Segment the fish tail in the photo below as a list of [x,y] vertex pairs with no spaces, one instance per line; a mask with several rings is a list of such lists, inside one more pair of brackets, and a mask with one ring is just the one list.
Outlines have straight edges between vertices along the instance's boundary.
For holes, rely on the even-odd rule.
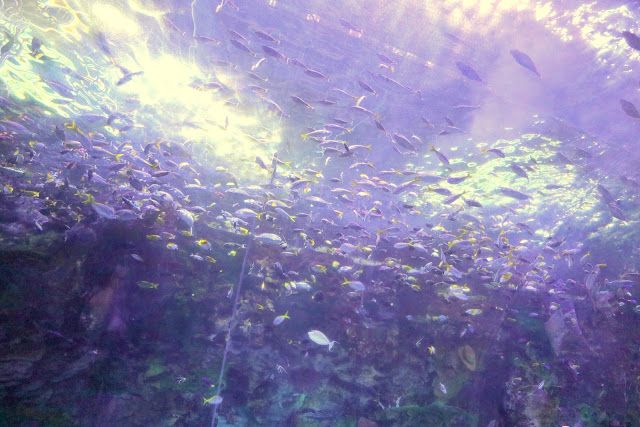
[[303,141],[306,140],[306,139],[308,135],[309,134],[301,134],[300,136],[302,137]]
[[72,122],[65,122],[64,126],[68,129],[74,131],[78,131],[77,125],[74,119]]
[[430,151],[436,151],[435,146],[434,148],[433,144],[430,144]]

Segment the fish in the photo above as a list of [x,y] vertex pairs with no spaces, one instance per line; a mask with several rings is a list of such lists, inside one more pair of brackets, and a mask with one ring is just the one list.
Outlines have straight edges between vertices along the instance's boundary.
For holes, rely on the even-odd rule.
[[294,95],[290,95],[291,99],[297,104],[302,105],[311,110],[315,109],[314,108],[314,107],[310,105],[310,104],[299,97]]
[[615,200],[612,194],[603,185],[599,184],[596,187],[596,188],[602,197],[606,204],[610,204],[615,202]]
[[157,289],[159,285],[159,284],[142,280],[144,281],[139,281],[135,284],[139,287],[142,288],[153,289]]
[[237,39],[234,38],[230,40],[231,44],[238,49],[244,51],[248,53],[255,58],[256,54],[251,49]]
[[475,207],[482,208],[483,206],[481,203],[475,200],[471,199],[464,199],[464,201],[467,205],[471,207]]
[[435,127],[426,117],[422,116],[421,115],[421,120],[428,126],[432,128],[436,128]]
[[31,55],[35,57],[36,56],[37,56],[42,53],[41,52],[40,50],[43,45],[43,42],[39,38],[34,36],[33,38],[32,36],[31,49]]
[[523,67],[527,69],[535,74],[540,78],[542,78],[541,74],[537,70],[535,65],[532,59],[526,54],[516,49],[511,49],[510,53],[516,62]]
[[303,134],[300,135],[304,141],[307,138],[311,136],[312,137],[323,136],[330,135],[332,132],[326,129],[319,129]]
[[228,29],[228,33],[235,39],[237,39],[242,41],[245,43],[249,43],[249,40],[245,37],[236,31],[232,29]]
[[627,115],[633,118],[640,118],[640,112],[639,112],[634,104],[624,99],[620,99],[619,101],[622,109]]
[[91,206],[93,209],[98,215],[100,217],[104,219],[116,219],[117,217],[115,210],[111,207],[105,204],[99,203],[92,203]]
[[283,239],[279,236],[273,233],[262,233],[255,236],[253,238],[264,245],[277,245],[286,248],[286,244]]
[[457,184],[464,182],[466,179],[470,177],[470,174],[465,175],[467,176],[457,177],[451,177],[447,178],[447,183],[454,185]]
[[610,203],[607,205],[612,216],[622,221],[627,221],[626,217],[620,207],[614,203]]
[[342,26],[348,29],[357,33],[361,33],[362,35],[363,31],[360,29],[356,28],[353,24],[346,20],[341,18],[338,18],[338,20]]
[[222,403],[223,399],[222,397],[218,395],[215,395],[209,398],[204,398],[203,396],[203,405],[208,405],[206,404],[213,405],[220,405],[218,404]]
[[211,250],[212,246],[210,242],[205,239],[201,239],[197,241],[196,244],[204,250],[208,250],[207,251]]
[[445,165],[449,165],[451,163],[450,162],[446,156],[439,151],[434,148],[433,144],[430,144],[430,151],[435,152],[436,155],[441,162]]
[[178,209],[176,212],[181,220],[190,228],[188,229],[193,229],[193,227],[195,223],[195,219],[193,215],[193,214],[185,209]]
[[328,350],[332,352],[332,349],[335,344],[340,344],[336,341],[329,340],[327,336],[322,332],[318,330],[311,330],[307,334],[310,340],[317,344],[324,346],[328,346]]
[[343,285],[349,285],[350,288],[356,291],[360,292],[364,292],[365,290],[365,286],[362,282],[358,281],[350,281],[345,279],[342,284]]
[[287,61],[287,57],[277,50],[269,46],[264,45],[260,47],[263,49],[264,53],[272,57],[286,61]]
[[511,170],[519,176],[522,177],[527,178],[525,179],[529,180],[529,177],[527,172],[521,167],[514,163],[513,162],[510,166]]
[[361,88],[375,95],[377,95],[377,92],[369,85],[367,83],[360,80],[358,80],[358,83]]
[[275,318],[273,322],[273,325],[277,326],[281,324],[285,319],[290,319],[289,315],[287,310],[284,315],[280,315]]
[[628,31],[623,31],[622,34],[623,37],[629,46],[634,49],[640,51],[640,37]]
[[254,34],[259,38],[263,40],[278,44],[279,42],[280,41],[274,38],[270,35],[261,31],[254,31]]
[[496,154],[497,156],[501,158],[505,158],[505,153],[500,150],[496,148],[490,148],[492,149],[483,150],[482,149],[481,154],[484,154],[489,152],[492,153]]
[[0,48],[0,57],[6,57],[11,51],[11,50],[15,44],[17,36],[18,36],[18,29],[16,29],[16,33],[12,34],[5,30],[3,30],[4,33],[6,38],[8,39],[6,43]]
[[390,65],[396,64],[396,62],[394,61],[386,55],[381,53],[377,53],[378,58],[383,62]]
[[455,61],[455,65],[462,75],[471,80],[479,82],[486,85],[486,83],[482,80],[478,74],[472,67],[465,63],[461,61]]
[[505,187],[500,187],[500,192],[506,196],[520,200],[526,200],[531,198],[531,196],[527,194],[514,189],[509,188]]
[[453,194],[446,198],[443,202],[443,204],[451,204],[460,198],[464,193],[463,191],[463,193],[455,194]]
[[137,72],[131,72],[127,73],[121,78],[120,78],[116,84],[116,86],[120,86],[132,80],[133,77],[144,74],[144,72],[143,71],[139,71]]
[[399,145],[412,151],[417,151],[417,149],[406,137],[401,134],[397,133],[394,133],[392,137],[394,141],[395,142]]
[[304,73],[311,77],[324,79],[327,80],[329,78],[320,72],[312,69],[306,68],[308,69],[304,70]]
[[440,390],[443,394],[447,394],[447,390],[445,386],[442,382],[439,382],[439,386]]

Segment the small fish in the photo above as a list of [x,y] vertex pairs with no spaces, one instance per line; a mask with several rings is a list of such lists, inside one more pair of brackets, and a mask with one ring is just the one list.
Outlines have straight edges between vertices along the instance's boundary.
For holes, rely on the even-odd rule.
[[365,290],[365,286],[362,282],[358,281],[349,281],[345,279],[342,285],[348,284],[353,290],[360,292],[364,292]]
[[203,249],[209,251],[207,250],[211,250],[212,246],[210,242],[209,242],[205,239],[201,239],[197,241],[198,246],[199,246]]
[[137,281],[137,286],[141,288],[153,289],[157,289],[159,285],[156,283],[151,282],[147,281],[139,281],[138,283]]
[[361,88],[375,95],[377,95],[377,92],[369,85],[367,83],[360,80],[359,79],[358,83]]
[[249,40],[243,36],[239,33],[234,30],[230,29],[228,31],[231,36],[236,39],[241,40],[246,43],[249,43]]
[[482,150],[481,154],[484,154],[490,152],[496,154],[498,157],[505,158],[505,153],[500,150],[496,148],[492,148],[487,150]]
[[447,390],[445,386],[441,381],[439,384],[440,390],[443,394],[447,394]]
[[411,151],[417,151],[417,149],[406,137],[401,134],[397,133],[394,133],[392,137],[395,142],[399,145]]
[[288,315],[288,311],[286,311],[284,315],[280,315],[275,318],[273,322],[273,325],[279,325],[286,319],[290,319],[290,317]]
[[481,203],[475,200],[471,199],[464,199],[465,203],[469,206],[471,207],[475,207],[482,208],[483,206]]
[[639,112],[634,104],[626,100],[622,99],[619,100],[622,109],[627,115],[633,118],[640,118],[640,112]]
[[252,56],[256,56],[255,52],[254,52],[244,44],[236,39],[231,39],[230,41],[233,46],[248,53]]
[[167,249],[174,251],[179,249],[178,245],[174,243],[171,242],[166,245]]
[[127,73],[121,78],[120,78],[116,84],[116,86],[120,86],[132,80],[132,78],[136,76],[141,75],[145,72],[142,71],[137,71],[139,72],[131,72]]
[[465,63],[461,61],[456,61],[456,66],[461,73],[462,75],[471,80],[477,81],[481,83],[486,85],[486,84],[480,77],[476,71],[471,67]]
[[522,177],[526,178],[528,181],[529,179],[527,172],[521,167],[514,163],[513,162],[510,166],[511,170],[519,176]]
[[313,330],[308,332],[308,336],[310,340],[317,344],[324,346],[328,346],[329,351],[332,351],[332,349],[335,344],[340,344],[336,341],[330,341],[325,334],[318,330]]
[[304,72],[306,74],[310,76],[311,77],[324,79],[328,80],[327,76],[326,76],[320,72],[312,69],[307,68]]
[[326,129],[319,129],[311,132],[309,132],[305,134],[301,134],[302,139],[306,141],[306,138],[310,136],[314,137],[321,136],[330,135],[332,132]]
[[640,50],[640,38],[634,34],[628,31],[623,31],[622,34],[628,45],[632,48],[636,50]]
[[310,104],[299,97],[298,96],[290,95],[291,99],[297,104],[304,106],[309,109],[313,111],[314,107],[310,105]]
[[421,120],[428,126],[432,128],[436,128],[435,127],[428,119],[423,116],[421,116]]
[[338,18],[339,21],[342,26],[354,32],[362,34],[363,32],[363,30],[357,28],[351,23],[341,18]]
[[469,173],[467,176],[457,177],[449,177],[446,182],[453,185],[461,183],[467,179],[470,175]]
[[531,58],[527,54],[515,49],[511,49],[510,53],[517,63],[523,67],[529,70],[541,78],[541,74],[537,71],[536,67]]
[[435,153],[438,158],[443,164],[448,165],[450,164],[450,162],[446,156],[439,151],[435,149],[435,147],[431,143],[430,151],[436,152]]
[[520,200],[526,200],[532,197],[529,195],[513,189],[505,187],[500,187],[500,192],[506,196]]
[[615,204],[611,203],[607,205],[612,216],[622,221],[626,221],[626,217],[625,216],[621,209]]
[[463,193],[455,194],[453,194],[445,199],[443,202],[443,204],[451,204],[460,198],[464,193],[463,191]]
[[280,42],[279,41],[268,34],[261,31],[255,31],[254,34],[259,38],[263,40],[278,44]]
[[107,205],[98,203],[94,203],[93,202],[92,207],[94,210],[98,215],[99,216],[104,219],[116,219],[117,217],[116,213],[115,213],[114,209]]
[[265,54],[266,54],[273,57],[278,59],[287,60],[287,57],[275,49],[274,49],[269,46],[263,46],[265,45],[261,46]]
[[377,53],[378,58],[383,62],[390,65],[396,64],[396,62],[392,60],[392,59],[385,55],[380,53]]
[[217,405],[221,403],[222,403],[223,399],[222,397],[218,395],[215,395],[207,399],[203,397],[204,402],[203,405],[207,405],[208,404],[213,405]]

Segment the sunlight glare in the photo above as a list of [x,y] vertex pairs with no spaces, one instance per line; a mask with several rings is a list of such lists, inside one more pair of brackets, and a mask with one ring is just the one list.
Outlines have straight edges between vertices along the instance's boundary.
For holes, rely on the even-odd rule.
[[92,10],[96,20],[101,22],[105,29],[112,33],[134,36],[141,31],[141,29],[137,22],[126,16],[120,9],[110,4],[102,3],[98,3],[94,5]]

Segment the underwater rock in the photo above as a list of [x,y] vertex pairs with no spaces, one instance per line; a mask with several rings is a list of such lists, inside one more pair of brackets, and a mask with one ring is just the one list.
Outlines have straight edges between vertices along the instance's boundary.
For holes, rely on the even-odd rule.
[[0,359],[0,384],[4,387],[14,386],[30,378],[33,372],[35,363],[39,362],[45,354],[45,348],[33,348],[25,346],[6,346]]
[[62,372],[51,380],[51,381],[55,383],[64,381],[73,377],[77,375],[88,368],[95,359],[95,355],[88,353],[79,358],[72,362],[64,368]]
[[558,357],[571,357],[575,358],[579,355],[584,355],[590,348],[584,337],[580,328],[574,307],[572,301],[564,301],[556,311],[551,316],[545,324],[545,328],[550,341],[555,352]]
[[357,427],[378,427],[378,424],[375,422],[363,417],[358,418]]
[[549,397],[544,389],[540,389],[536,388],[529,396],[527,406],[525,410],[525,414],[533,425],[537,427],[541,427],[553,425],[556,425],[555,420],[555,415],[557,412],[557,400]]

